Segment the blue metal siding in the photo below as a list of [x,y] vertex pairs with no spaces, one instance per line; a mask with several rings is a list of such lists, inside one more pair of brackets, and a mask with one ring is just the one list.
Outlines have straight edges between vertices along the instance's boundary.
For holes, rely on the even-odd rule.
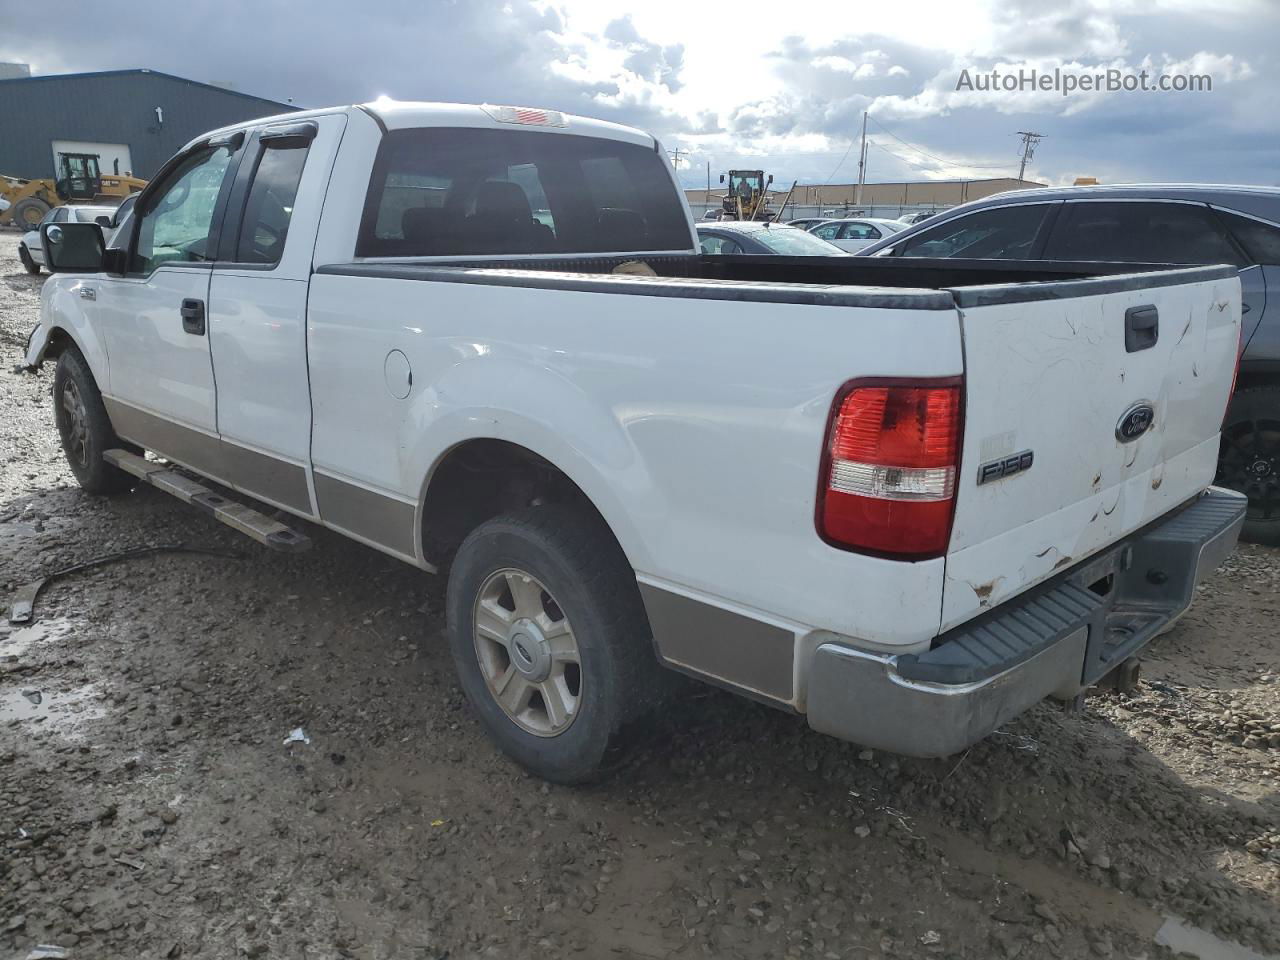
[[[0,80],[0,174],[29,178],[53,177],[52,140],[68,140],[128,144],[134,175],[149,179],[167,159],[191,139],[211,129],[259,117],[292,111],[295,107],[156,72],[139,70]],[[162,108],[163,124],[157,122],[156,106]]]

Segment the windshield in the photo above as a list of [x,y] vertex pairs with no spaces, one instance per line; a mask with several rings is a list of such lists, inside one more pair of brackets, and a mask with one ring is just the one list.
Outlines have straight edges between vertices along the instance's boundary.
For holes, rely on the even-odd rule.
[[842,256],[846,253],[838,247],[801,229],[785,226],[779,226],[752,232],[750,236],[776,254],[792,256]]

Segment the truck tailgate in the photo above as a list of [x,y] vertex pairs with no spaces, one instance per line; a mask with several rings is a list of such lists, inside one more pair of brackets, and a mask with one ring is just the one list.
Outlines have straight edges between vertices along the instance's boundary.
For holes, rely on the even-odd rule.
[[941,628],[946,630],[1074,564],[1192,498],[1212,482],[1217,458],[1219,429],[1233,380],[1241,314],[1240,284],[1235,269],[1212,267],[1058,283],[960,288],[952,290],[961,313],[966,373],[963,455],[952,536],[947,556]]

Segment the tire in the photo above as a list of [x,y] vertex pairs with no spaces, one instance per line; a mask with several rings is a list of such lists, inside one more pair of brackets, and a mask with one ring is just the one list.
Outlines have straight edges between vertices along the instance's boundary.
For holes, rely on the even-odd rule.
[[20,244],[19,249],[19,258],[25,270],[29,274],[36,275],[40,273],[40,265],[36,264],[30,254],[25,244]]
[[1243,493],[1249,497],[1248,514],[1240,537],[1247,541],[1270,545],[1280,545],[1280,385],[1263,385],[1239,389],[1231,400],[1223,428],[1216,483]]
[[27,197],[17,202],[14,206],[12,212],[12,222],[25,230],[34,229],[41,221],[51,208],[49,204],[38,197]]
[[[635,576],[610,531],[590,510],[556,505],[538,507],[486,521],[465,539],[454,559],[447,588],[448,636],[462,687],[488,734],[508,756],[541,778],[565,785],[599,779],[620,757],[624,728],[661,701],[663,685]],[[504,691],[513,709],[502,706],[495,691],[509,675]],[[572,645],[577,657],[576,671],[567,651]],[[539,607],[542,617],[520,617]],[[506,631],[505,641],[494,640],[493,633]],[[542,666],[551,674],[539,682]],[[485,633],[476,632],[478,618]]]
[[83,356],[77,347],[70,345],[60,354],[54,374],[53,391],[55,420],[68,463],[79,485],[89,494],[108,495],[126,492],[136,486],[135,478],[102,459],[105,450],[126,446],[112,428],[95,381]]

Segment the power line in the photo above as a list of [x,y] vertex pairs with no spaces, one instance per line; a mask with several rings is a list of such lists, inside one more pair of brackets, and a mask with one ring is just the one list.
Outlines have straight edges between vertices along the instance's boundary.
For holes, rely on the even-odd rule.
[[828,185],[843,164],[855,142],[851,140],[840,160],[832,171],[823,185],[824,186]]
[[874,116],[870,116],[871,121],[879,127],[881,131],[905,146],[922,155],[941,163],[954,166],[962,166],[974,169],[1004,169],[1006,165],[1001,164],[991,165],[976,164],[961,160],[944,158],[933,154],[916,145],[905,140],[894,133],[890,130]]

